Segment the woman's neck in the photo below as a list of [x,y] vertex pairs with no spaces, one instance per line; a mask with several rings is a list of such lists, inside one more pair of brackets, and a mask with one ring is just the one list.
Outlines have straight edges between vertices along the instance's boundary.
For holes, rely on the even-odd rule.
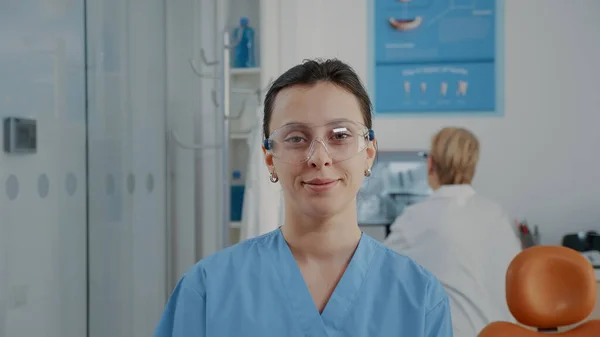
[[359,243],[362,233],[357,223],[356,206],[354,206],[340,214],[327,218],[314,219],[302,214],[296,213],[292,210],[286,209],[285,218],[285,223],[281,229],[285,239],[296,258],[301,259],[328,259],[340,257],[344,258],[353,253]]

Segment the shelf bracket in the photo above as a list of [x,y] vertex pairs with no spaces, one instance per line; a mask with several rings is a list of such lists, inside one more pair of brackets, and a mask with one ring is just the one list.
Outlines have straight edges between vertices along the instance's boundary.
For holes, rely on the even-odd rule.
[[207,60],[204,48],[201,48],[200,51],[200,55],[201,59],[206,66],[209,66],[216,65],[220,62],[217,60],[213,61],[209,61]]
[[193,59],[189,59],[189,62],[191,67],[193,71],[198,77],[203,78],[215,79],[219,79],[219,77],[212,74],[201,73],[197,66],[196,65],[194,60]]
[[216,90],[213,89],[211,92],[211,98],[214,106],[217,108],[219,107],[218,99],[217,98],[217,94]]

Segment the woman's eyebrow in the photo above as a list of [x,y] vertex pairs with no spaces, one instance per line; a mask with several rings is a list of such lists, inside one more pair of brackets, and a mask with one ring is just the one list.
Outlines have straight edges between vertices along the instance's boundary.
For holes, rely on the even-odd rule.
[[292,126],[296,126],[307,127],[311,125],[313,125],[312,124],[300,122],[292,121],[293,122],[288,122],[280,126],[281,129],[281,127]]
[[[307,123],[295,121],[291,121],[279,126],[281,127],[293,125],[291,126],[313,126],[317,124],[312,123]],[[331,119],[320,125],[325,125],[333,123],[346,122],[355,122],[347,118],[337,118],[335,119]]]

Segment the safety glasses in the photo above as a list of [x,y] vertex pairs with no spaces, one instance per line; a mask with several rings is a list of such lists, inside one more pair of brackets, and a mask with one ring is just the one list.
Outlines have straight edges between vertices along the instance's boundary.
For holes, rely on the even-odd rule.
[[309,160],[313,155],[319,143],[334,162],[340,162],[351,158],[366,149],[370,142],[374,140],[374,131],[359,123],[353,121],[341,120],[328,123],[324,125],[315,125],[300,123],[288,124],[273,131],[264,142],[263,146],[275,158],[283,162],[294,164],[301,164]]

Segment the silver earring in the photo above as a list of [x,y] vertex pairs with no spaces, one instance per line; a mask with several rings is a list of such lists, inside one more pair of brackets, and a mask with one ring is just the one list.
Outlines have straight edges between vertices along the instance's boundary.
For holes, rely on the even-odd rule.
[[366,177],[370,177],[371,175],[371,169],[369,168],[365,170],[364,175]]
[[274,172],[271,172],[269,178],[272,183],[277,183],[279,180],[277,176]]

